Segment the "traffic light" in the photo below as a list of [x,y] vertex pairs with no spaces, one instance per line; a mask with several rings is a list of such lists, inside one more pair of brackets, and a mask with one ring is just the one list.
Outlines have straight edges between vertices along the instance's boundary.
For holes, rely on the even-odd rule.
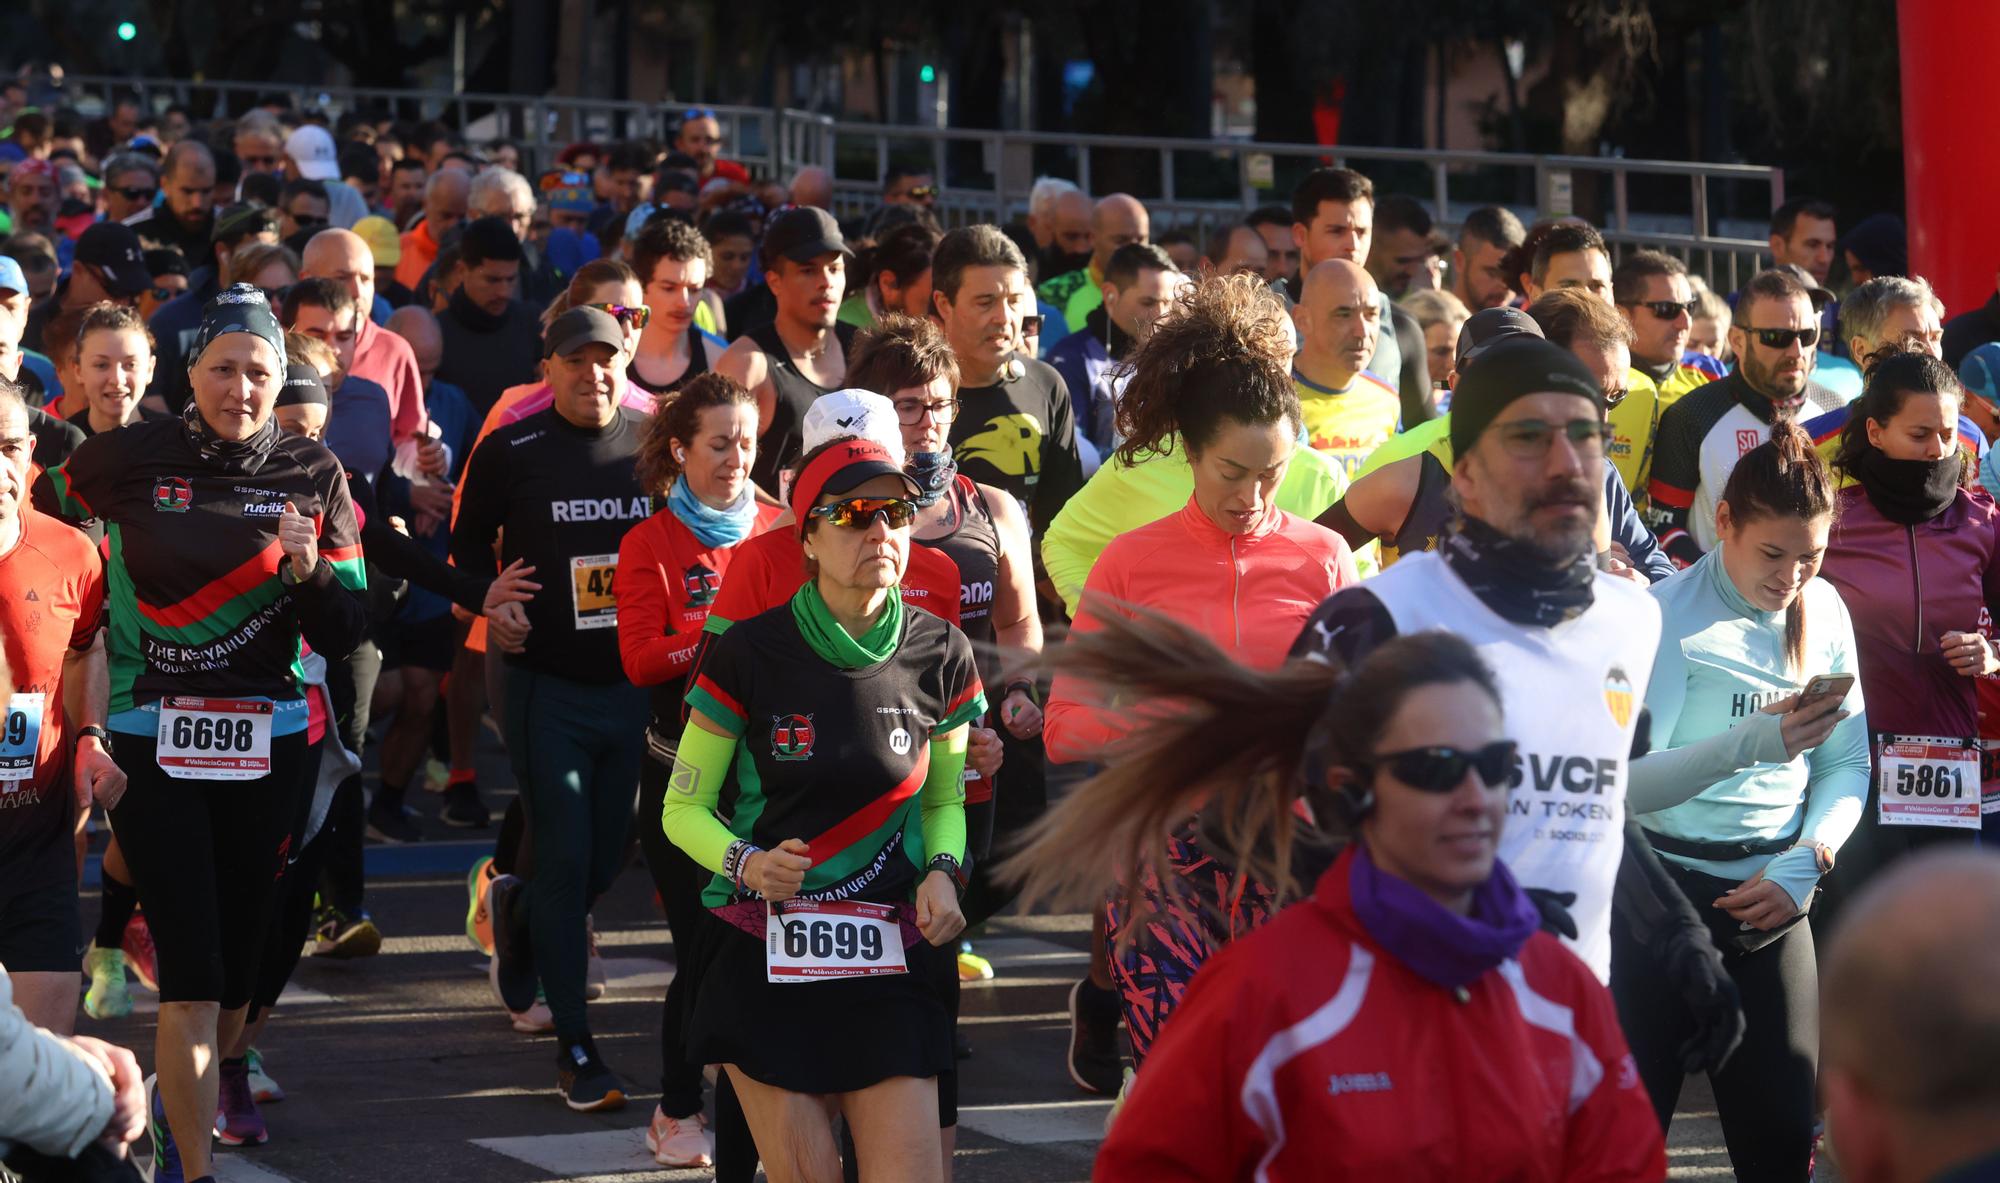
[[136,37],[136,25],[130,21],[123,21],[117,25],[116,32],[119,39],[124,42],[132,42]]
[[921,82],[927,84],[934,83],[936,79],[936,71],[933,65],[927,63],[920,66],[919,77]]

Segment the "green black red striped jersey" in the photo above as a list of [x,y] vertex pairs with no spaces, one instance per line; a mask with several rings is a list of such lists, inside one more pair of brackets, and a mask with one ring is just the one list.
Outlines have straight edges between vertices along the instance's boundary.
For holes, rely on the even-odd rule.
[[[689,707],[739,741],[733,769],[739,793],[727,824],[734,834],[768,850],[795,836],[808,842],[812,861],[799,894],[813,899],[906,900],[926,859],[918,796],[930,769],[930,741],[977,717],[987,709],[970,642],[957,628],[925,612],[904,611],[904,633],[894,655],[872,666],[840,670],[813,652],[785,604],[737,624],[715,640],[688,694]],[[732,901],[730,882],[718,876],[703,895],[705,904],[716,908]]]
[[[344,472],[331,451],[304,437],[281,436],[255,474],[221,473],[202,459],[178,419],[137,423],[90,439],[50,475],[64,515],[100,519],[106,526],[111,711],[114,718],[168,694],[267,698],[281,703],[301,699],[301,637],[330,662],[344,658],[366,634],[365,579],[358,526]],[[277,538],[277,522],[287,501],[318,524],[319,566],[311,578],[293,586],[282,581],[279,567],[288,564]]]

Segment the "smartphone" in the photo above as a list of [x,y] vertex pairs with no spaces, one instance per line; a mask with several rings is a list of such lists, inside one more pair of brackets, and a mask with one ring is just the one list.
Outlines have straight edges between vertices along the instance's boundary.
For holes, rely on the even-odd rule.
[[1853,673],[1817,675],[1807,682],[1794,709],[1805,706],[1824,697],[1844,698],[1851,689],[1856,679]]

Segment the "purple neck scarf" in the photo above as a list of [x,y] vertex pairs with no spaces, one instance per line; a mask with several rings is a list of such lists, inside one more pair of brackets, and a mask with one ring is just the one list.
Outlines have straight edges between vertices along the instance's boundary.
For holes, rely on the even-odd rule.
[[1352,906],[1364,929],[1389,953],[1420,976],[1446,989],[1464,988],[1515,954],[1539,926],[1539,913],[1504,864],[1496,859],[1490,878],[1473,892],[1471,913],[1463,917],[1448,910],[1410,884],[1376,867],[1365,843],[1357,843],[1348,879]]

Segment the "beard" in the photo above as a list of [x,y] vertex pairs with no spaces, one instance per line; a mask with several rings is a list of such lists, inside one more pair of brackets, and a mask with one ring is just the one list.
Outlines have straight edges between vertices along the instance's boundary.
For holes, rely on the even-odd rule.
[[[1534,551],[1551,566],[1560,566],[1591,554],[1594,548],[1594,530],[1598,490],[1581,479],[1561,479],[1551,482],[1525,499],[1518,525],[1509,535]],[[1576,507],[1583,510],[1582,519],[1566,518],[1556,523],[1537,525],[1534,514],[1551,507]]]

